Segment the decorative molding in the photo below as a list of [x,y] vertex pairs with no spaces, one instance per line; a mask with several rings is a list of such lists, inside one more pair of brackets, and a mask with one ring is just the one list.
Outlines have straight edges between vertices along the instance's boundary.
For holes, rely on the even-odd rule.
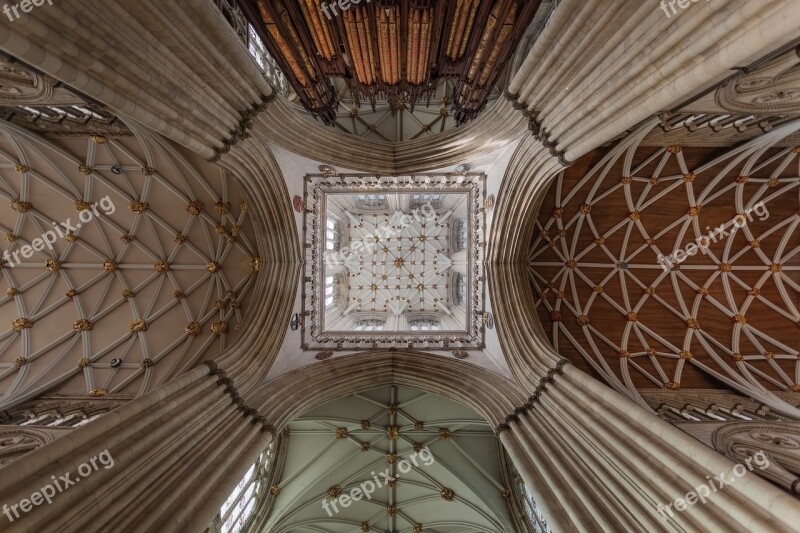
[[259,415],[258,411],[246,405],[244,401],[241,397],[232,379],[228,378],[226,372],[220,368],[216,362],[212,360],[206,360],[203,364],[209,367],[209,376],[218,376],[217,384],[225,386],[225,391],[231,398],[232,402],[244,415],[253,417],[252,424],[261,424],[261,432],[270,432],[274,439],[277,435],[275,428],[268,422],[266,417]]

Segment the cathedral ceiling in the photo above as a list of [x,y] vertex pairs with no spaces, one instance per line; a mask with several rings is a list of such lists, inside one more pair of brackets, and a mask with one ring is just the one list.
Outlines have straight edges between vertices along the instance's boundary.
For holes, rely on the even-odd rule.
[[2,270],[2,299],[0,303],[0,403],[3,407],[45,393],[79,396],[137,397],[229,347],[248,311],[247,289],[253,279],[250,261],[254,256],[253,231],[242,192],[233,176],[214,166],[156,137],[132,127],[135,137],[110,138],[102,135],[45,139],[7,122],[0,122],[0,231],[4,236],[5,264]]
[[[529,256],[531,281],[540,318],[555,348],[582,368],[635,397],[639,388],[734,388],[757,396],[763,390],[800,392],[800,208],[800,147],[780,147],[786,137],[797,132],[797,121],[734,149],[641,146],[646,129],[610,149],[598,149],[576,162],[553,184],[543,202]],[[658,257],[672,255],[671,265]]]
[[[307,412],[288,425],[288,445],[273,484],[274,501],[266,530],[278,533],[386,531],[457,533],[492,533],[515,530],[504,492],[508,487],[501,466],[497,441],[491,429],[481,417],[467,408],[438,396],[403,387],[392,386],[372,390],[337,400]],[[369,497],[350,502],[346,508],[337,504],[335,512],[331,502],[341,495],[350,495],[352,490],[376,478],[382,483]],[[417,464],[410,458],[416,454]]]
[[280,65],[305,108],[329,124],[335,123],[339,100],[331,77],[345,80],[356,105],[369,104],[374,108],[378,99],[386,99],[393,114],[408,107],[412,113],[417,105],[428,104],[436,95],[440,81],[451,79],[457,82],[452,101],[452,115],[457,124],[461,124],[475,117],[483,108],[502,71],[539,7],[539,1],[502,0],[465,0],[441,1],[377,0],[373,2],[349,3],[343,11],[337,2],[241,0],[240,6]]

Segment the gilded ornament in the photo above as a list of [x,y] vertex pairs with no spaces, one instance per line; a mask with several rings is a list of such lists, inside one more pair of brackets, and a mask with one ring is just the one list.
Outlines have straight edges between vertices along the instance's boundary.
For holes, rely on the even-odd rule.
[[200,214],[204,205],[199,201],[191,201],[186,207],[186,212],[191,215],[196,216]]
[[423,529],[423,528],[422,524],[416,523],[412,529],[412,533],[422,533]]
[[556,310],[555,310],[550,313],[551,319],[554,322],[560,322],[562,319],[562,315],[560,311]]
[[141,171],[144,176],[150,176],[154,174],[155,174],[155,169],[151,167],[147,166],[141,168]]
[[361,422],[361,426],[363,430],[368,430],[371,428],[371,424],[370,420],[362,420]]
[[273,496],[277,496],[280,492],[281,491],[280,486],[272,484],[270,488],[270,492]]
[[631,312],[626,313],[626,317],[627,321],[631,322],[635,322],[638,320],[637,313],[633,311],[629,311]]
[[235,224],[231,226],[231,234],[235,236],[235,235],[239,235],[242,229],[242,226],[240,225],[235,225]]
[[13,242],[17,240],[18,236],[12,233],[8,232],[6,233],[5,234],[5,240],[8,242]]
[[89,136],[90,140],[95,144],[99,144],[98,145],[107,143],[109,139],[105,136],[100,134],[93,134]]
[[318,352],[315,356],[316,359],[321,360],[327,359],[333,356],[333,351],[331,350],[325,350]]
[[215,233],[219,235],[224,235],[225,231],[225,226],[220,224],[215,226]]
[[202,327],[200,323],[193,321],[185,326],[184,331],[187,336],[199,336],[202,332]]
[[681,386],[679,382],[676,382],[670,381],[665,384],[665,387],[669,390],[679,390]]
[[87,319],[81,319],[73,323],[73,331],[89,331],[93,329],[93,323]]
[[329,498],[334,499],[338,498],[342,493],[343,492],[342,488],[338,485],[334,485],[328,489],[327,493],[329,497]]
[[187,238],[187,236],[183,234],[179,233],[174,237],[174,242],[177,244],[182,244],[186,242]]
[[746,324],[746,319],[744,315],[740,314],[736,314],[735,316],[734,314],[733,320],[735,323],[742,324]]
[[629,358],[631,354],[630,355],[630,351],[626,350],[619,350],[617,353],[618,357],[623,358]]
[[701,287],[697,289],[697,292],[699,295],[706,296],[710,293],[709,292],[708,288],[704,287]]
[[690,173],[683,175],[683,181],[689,183],[694,182],[694,181],[696,177],[693,173]]
[[687,214],[691,217],[695,217],[699,216],[700,210],[700,206],[693,206],[688,209]]
[[339,427],[341,428],[337,428],[335,433],[336,435],[336,439],[346,439],[348,436],[348,432],[347,428],[343,427]]
[[667,151],[672,154],[676,154],[681,152],[682,150],[681,146],[675,145],[671,145],[667,147]]
[[570,269],[573,269],[577,267],[577,261],[573,260],[575,259],[571,259],[565,262],[565,266]]
[[179,300],[185,298],[185,294],[183,291],[179,290],[175,290],[173,293],[174,298]]
[[765,358],[771,360],[775,359],[775,355],[774,352],[768,351],[763,354]]
[[751,248],[756,249],[760,248],[760,241],[758,240],[754,240],[750,242],[750,244]]
[[744,184],[748,182],[749,178],[749,176],[743,175],[739,175],[741,176],[737,176],[735,180],[737,184]]
[[136,201],[131,201],[129,204],[129,209],[132,213],[137,214],[141,214],[146,211],[148,207],[148,203],[144,202]]
[[783,268],[781,264],[774,263],[769,266],[769,271],[774,273],[778,273],[782,271]]
[[79,165],[79,172],[84,175],[89,175],[91,174],[93,169],[91,167],[84,163],[84,164]]
[[600,237],[594,240],[595,244],[600,245],[601,245],[605,244],[606,240],[605,237]]
[[15,167],[15,171],[18,173],[24,173],[28,172],[29,168],[25,165],[21,163],[17,163]]
[[77,239],[77,238],[74,234],[70,232],[71,233],[67,233],[64,238],[68,243],[74,243]]
[[88,358],[83,358],[79,360],[78,365],[79,368],[84,368],[91,367],[92,363],[90,359]]
[[418,453],[423,449],[423,445],[422,443],[414,442],[413,445],[413,450],[417,453]]
[[253,271],[259,271],[261,267],[261,259],[259,258],[251,258],[250,260],[246,262],[248,267]]
[[507,489],[503,489],[501,492],[501,496],[505,499],[509,499],[511,495],[511,491]]
[[58,260],[54,259],[49,259],[45,261],[45,268],[50,272],[56,272],[61,269],[61,264]]
[[441,497],[446,501],[450,502],[454,500],[455,496],[454,491],[451,489],[447,488],[443,488],[441,492],[440,493]]
[[154,270],[157,272],[162,273],[167,272],[170,268],[170,264],[165,260],[161,260],[154,263]]
[[654,287],[648,287],[643,291],[647,294],[650,295],[654,295],[656,292],[656,288]]
[[146,322],[142,319],[137,319],[129,324],[129,330],[135,333],[147,331],[148,326]]
[[11,322],[11,329],[16,332],[20,332],[24,329],[28,329],[32,328],[33,322],[26,318],[17,318]]
[[152,359],[148,358],[145,358],[141,363],[141,367],[146,369],[152,367],[154,363]]
[[440,438],[445,440],[449,440],[451,438],[452,434],[450,429],[448,428],[440,428],[438,433]]
[[632,177],[630,176],[623,176],[620,181],[621,184],[626,185],[632,183]]
[[684,350],[680,352],[680,358],[686,360],[692,359],[693,356],[691,352],[689,351]]
[[130,234],[124,234],[121,236],[121,240],[126,244],[131,243],[134,239],[135,241],[135,236]]
[[635,221],[640,219],[640,213],[637,211],[631,211],[633,212],[629,212],[628,217],[631,220]]
[[718,268],[722,272],[731,272],[732,270],[732,265],[729,263],[721,263]]
[[559,219],[563,216],[564,210],[563,208],[555,208],[552,212],[552,218],[555,219]]
[[364,533],[369,533],[371,530],[371,528],[368,522],[362,522],[361,527],[361,532]]
[[590,322],[589,317],[586,315],[579,315],[577,318],[577,323],[582,326],[587,326]]
[[227,322],[222,321],[212,323],[210,328],[213,333],[218,336],[223,334],[227,332]]
[[362,452],[364,452],[369,451],[369,450],[371,446],[370,442],[362,442],[361,444],[361,448]]
[[23,357],[18,357],[14,359],[14,365],[18,368],[23,366],[27,363],[27,359]]
[[214,262],[211,262],[207,263],[206,268],[209,273],[215,273],[221,269],[221,267],[218,263]]
[[230,212],[231,208],[231,204],[228,202],[224,202],[220,201],[215,204],[214,209],[215,213],[220,215],[224,215]]
[[125,298],[132,298],[136,295],[135,294],[132,290],[126,289],[122,291],[122,297]]
[[387,461],[389,464],[393,464],[396,462],[397,458],[397,454],[392,452],[391,452],[387,454]]
[[393,505],[389,505],[387,508],[387,515],[390,517],[394,517],[396,513],[396,506]]
[[338,171],[333,167],[329,165],[319,165],[319,169],[321,173],[324,177],[338,177],[339,175]]
[[417,431],[423,431],[424,429],[424,422],[422,421],[416,421],[414,425],[414,430]]
[[398,440],[398,439],[400,435],[400,428],[397,426],[392,425],[387,427],[387,435],[390,440]]
[[19,213],[26,213],[32,208],[32,204],[29,202],[24,202],[19,200],[15,200],[10,203],[11,209]]
[[228,306],[229,304],[230,309],[235,309],[233,310],[239,309],[241,308],[241,304],[238,300],[231,298],[233,299],[230,299]]
[[74,289],[70,289],[66,291],[66,297],[70,298],[74,298],[75,296],[79,294],[79,292]]
[[700,325],[698,321],[694,318],[688,318],[686,322],[687,327],[691,329],[700,329]]
[[248,207],[246,203],[244,201],[240,203],[240,212],[243,213],[247,213],[248,211]]
[[579,209],[579,211],[583,214],[588,214],[590,213],[592,209],[592,205],[587,203],[582,203]]
[[7,296],[9,297],[13,297],[19,294],[19,291],[15,288],[8,288],[6,291]]
[[467,358],[469,354],[466,350],[462,349],[457,349],[459,350],[455,350],[452,352],[455,357],[461,359]]
[[108,390],[104,388],[94,388],[89,391],[89,396],[94,397],[103,397],[107,395],[108,394]]
[[768,180],[768,185],[770,188],[774,188],[778,186],[780,183],[779,179],[775,178],[772,178]]

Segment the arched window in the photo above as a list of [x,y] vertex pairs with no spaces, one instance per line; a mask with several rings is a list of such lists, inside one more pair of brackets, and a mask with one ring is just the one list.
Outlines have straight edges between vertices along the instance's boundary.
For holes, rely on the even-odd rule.
[[412,194],[410,202],[410,209],[419,209],[426,205],[430,205],[435,210],[441,209],[443,198],[442,194],[421,193],[417,194]]
[[468,224],[466,220],[462,219],[455,219],[453,226],[453,240],[455,243],[455,252],[467,249],[468,244]]
[[356,204],[358,208],[365,209],[384,209],[388,208],[388,203],[385,194],[360,194],[356,196]]
[[439,320],[437,317],[429,316],[422,316],[420,317],[410,318],[408,321],[409,329],[413,331],[428,331],[439,330],[441,329]]
[[340,248],[340,231],[338,222],[330,218],[326,220],[325,243],[325,249],[328,251],[338,251]]
[[325,300],[325,305],[326,309],[331,308],[334,304],[338,296],[339,292],[339,280],[338,276],[330,275],[325,277],[325,292],[324,296]]
[[364,319],[360,320],[357,320],[353,329],[356,331],[379,331],[384,329],[386,322],[384,319]]
[[531,492],[512,463],[509,466],[512,479],[514,480],[516,498],[523,510],[526,518],[535,533],[552,533],[541,510],[538,506]]
[[273,460],[274,442],[262,453],[257,461],[253,464],[222,506],[215,522],[209,531],[223,533],[238,533],[242,531],[248,519],[251,515],[259,499],[264,497],[265,493],[269,490],[268,482]]
[[456,304],[462,306],[466,306],[467,302],[467,283],[466,276],[460,272],[455,275],[454,285],[454,289],[453,299]]

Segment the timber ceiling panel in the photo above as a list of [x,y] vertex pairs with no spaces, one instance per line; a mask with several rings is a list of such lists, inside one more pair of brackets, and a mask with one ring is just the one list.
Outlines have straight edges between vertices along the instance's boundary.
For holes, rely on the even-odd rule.
[[356,103],[369,102],[374,109],[379,98],[387,100],[393,113],[408,107],[412,113],[418,102],[430,103],[441,81],[448,78],[458,80],[453,98],[453,116],[456,123],[462,124],[475,117],[484,107],[493,88],[539,6],[539,0],[377,0],[373,2],[349,3],[347,9],[340,9],[337,2],[241,0],[242,8],[289,79],[305,108],[328,124],[334,124],[339,101],[330,78],[344,78]]
[[[777,147],[785,137],[796,134],[796,122],[732,149],[645,147],[638,144],[647,132],[632,136],[612,149],[599,149],[576,162],[552,186],[541,207],[530,255],[530,274],[540,318],[556,348],[575,363],[635,398],[638,388],[734,388],[746,392],[800,390],[800,310],[797,303],[800,292],[800,203],[798,199],[800,148]],[[658,259],[683,249],[696,251],[693,255],[662,268]],[[687,245],[707,242],[705,253]],[[752,218],[736,219],[750,207]]]

